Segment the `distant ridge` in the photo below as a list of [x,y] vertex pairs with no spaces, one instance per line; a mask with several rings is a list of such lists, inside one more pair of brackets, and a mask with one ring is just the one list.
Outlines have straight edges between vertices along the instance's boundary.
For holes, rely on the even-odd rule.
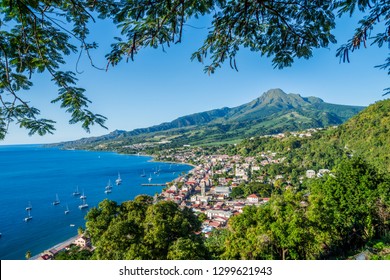
[[323,127],[341,124],[365,108],[361,106],[340,105],[327,103],[316,97],[303,97],[298,94],[287,94],[280,89],[270,89],[251,102],[232,108],[226,107],[180,117],[172,121],[149,127],[136,129],[131,131],[117,130],[99,137],[84,138],[79,140],[61,143],[56,145],[66,148],[95,149],[115,149],[121,146],[141,143],[165,141],[173,145],[192,144],[200,144],[234,140],[253,136],[277,133],[287,131],[300,130],[315,127]]

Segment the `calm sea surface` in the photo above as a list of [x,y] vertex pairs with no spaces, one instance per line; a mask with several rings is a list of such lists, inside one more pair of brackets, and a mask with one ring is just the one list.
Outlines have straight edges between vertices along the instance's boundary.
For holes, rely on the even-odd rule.
[[[151,183],[166,183],[176,178],[183,172],[188,172],[192,167],[187,165],[152,162],[150,157],[123,155],[107,152],[69,151],[52,148],[46,148],[36,145],[22,145],[18,146],[0,146],[0,233],[0,259],[23,259],[29,249],[33,256],[77,234],[77,228],[85,225],[84,217],[88,210],[81,210],[77,207],[82,203],[80,197],[73,195],[77,187],[79,191],[87,196],[86,202],[90,208],[95,206],[106,197],[119,203],[131,199],[140,194],[146,194],[153,195],[164,187],[148,187],[140,185],[148,182],[148,177],[152,177]],[[30,204],[32,208],[31,213],[32,219],[27,222],[23,221],[28,214],[26,209]],[[105,194],[105,188],[110,180],[113,186],[111,194]],[[122,184],[116,187],[115,182],[119,172],[122,179]],[[57,194],[60,202],[57,206],[53,204]],[[67,206],[71,212],[65,214]],[[146,177],[140,177],[145,171]],[[160,168],[158,174],[153,173]]]

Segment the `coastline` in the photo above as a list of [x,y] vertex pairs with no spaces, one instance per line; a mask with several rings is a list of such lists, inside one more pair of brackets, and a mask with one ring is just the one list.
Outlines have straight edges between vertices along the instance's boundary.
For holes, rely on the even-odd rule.
[[45,252],[60,251],[64,249],[73,243],[80,235],[76,235],[62,242],[55,245],[50,248],[49,248],[42,252],[30,258],[29,260],[38,260]]
[[[193,164],[180,162],[170,161],[166,161],[156,160],[156,156],[152,155],[140,154],[142,155],[134,154],[130,154],[120,153],[113,151],[102,151],[105,152],[114,153],[118,155],[135,156],[150,157],[151,159],[147,161],[150,162],[159,163],[170,164],[174,164],[187,165],[192,167],[194,167],[185,173],[187,174],[192,173],[195,169],[197,166]],[[75,241],[79,236],[80,235],[76,235],[49,248],[35,255],[28,260],[39,260],[40,257],[46,253],[44,252],[56,251],[60,251],[64,249]],[[169,183],[174,182],[182,177],[182,175],[178,174],[178,176],[172,180],[165,183]],[[103,152],[101,151],[80,150],[80,151],[97,152]],[[163,190],[158,193],[161,194]]]

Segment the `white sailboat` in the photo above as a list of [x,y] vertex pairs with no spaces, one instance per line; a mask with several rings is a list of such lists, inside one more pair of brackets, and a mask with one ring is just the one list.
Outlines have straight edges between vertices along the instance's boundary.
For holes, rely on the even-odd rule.
[[60,204],[60,201],[58,197],[58,194],[56,194],[56,200],[51,203],[54,205],[56,205]]
[[28,212],[27,217],[24,218],[24,221],[27,222],[31,220],[32,218],[30,211],[31,213],[31,209],[28,209],[27,212],[27,214]]
[[80,197],[80,199],[85,200],[87,198],[84,193],[84,189],[83,192],[83,193]]
[[25,211],[32,210],[32,206],[30,201],[28,205],[25,209],[27,210]]
[[78,206],[80,210],[81,209],[84,209],[89,207],[90,206],[86,203],[85,199],[86,201],[86,197],[84,198],[82,198],[82,204]]
[[109,180],[106,187],[104,188],[107,190],[113,189],[112,188],[111,181]]
[[118,177],[115,182],[117,184],[115,185],[120,185],[122,182],[122,180],[120,176],[120,174],[118,171]]
[[146,177],[145,170],[143,170],[143,173],[139,176],[143,177]]
[[77,185],[76,190],[77,191],[73,192],[73,196],[79,196],[80,194],[80,193]]
[[107,186],[105,188],[105,193],[107,194],[113,192],[111,191],[112,187],[111,182],[109,179]]
[[65,212],[64,210],[65,215],[69,213],[70,211],[67,203],[66,208]]
[[149,182],[149,184],[152,180],[151,173],[148,179]]

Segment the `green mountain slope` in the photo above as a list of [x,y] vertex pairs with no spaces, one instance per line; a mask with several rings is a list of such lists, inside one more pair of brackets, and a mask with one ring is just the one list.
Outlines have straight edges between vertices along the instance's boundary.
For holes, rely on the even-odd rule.
[[266,92],[258,98],[248,103],[236,107],[219,109],[183,116],[172,121],[149,127],[126,131],[117,130],[109,134],[99,137],[86,138],[75,141],[59,144],[67,148],[109,149],[139,143],[169,142],[173,145],[194,144],[200,144],[236,140],[249,137],[317,127],[323,127],[341,124],[354,115],[361,111],[364,107],[339,105],[326,103],[321,99],[314,97],[302,97],[298,94],[287,94],[280,89],[273,89]]
[[[340,126],[319,132],[311,138],[301,138],[292,136],[281,139],[270,137],[256,137],[253,139],[247,139],[233,147],[229,148],[233,154],[237,153],[246,156],[256,156],[263,151],[270,150],[286,157],[286,162],[288,162],[290,167],[301,170],[327,168],[331,169],[341,162],[343,158],[355,156],[361,157],[382,172],[390,172],[390,99],[379,101],[363,110]],[[275,127],[279,124],[280,118],[273,120]],[[281,120],[281,125],[285,124]]]
[[363,111],[351,119],[343,125],[339,127],[334,136],[345,148],[350,150],[354,155],[358,155],[366,159],[379,168],[383,170],[383,167],[387,167],[387,171],[390,171],[390,99],[380,101],[368,107]]

